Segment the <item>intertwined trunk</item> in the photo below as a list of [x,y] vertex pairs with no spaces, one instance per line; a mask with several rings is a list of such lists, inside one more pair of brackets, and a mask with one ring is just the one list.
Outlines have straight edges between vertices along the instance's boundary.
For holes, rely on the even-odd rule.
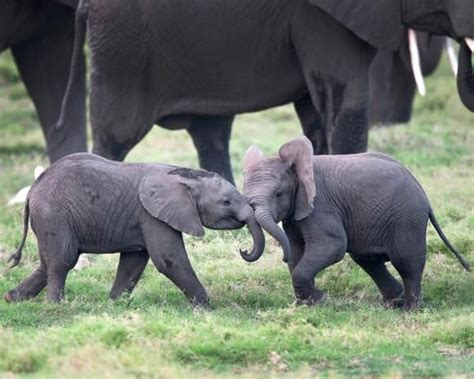
[[249,253],[245,250],[240,250],[241,257],[248,262],[253,262],[259,259],[263,253],[265,246],[265,238],[262,231],[261,227],[257,222],[254,214],[252,210],[243,222],[245,222],[253,240],[253,247],[251,252]]
[[282,247],[284,255],[283,262],[291,262],[291,249],[290,244],[288,238],[282,229],[278,226],[276,222],[271,215],[268,209],[260,207],[255,212],[255,216],[257,221],[263,229],[279,242]]

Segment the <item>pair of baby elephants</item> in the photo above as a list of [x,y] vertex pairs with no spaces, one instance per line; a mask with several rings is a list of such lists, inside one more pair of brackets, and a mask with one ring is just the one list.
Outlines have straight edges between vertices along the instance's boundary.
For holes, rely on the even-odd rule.
[[[38,241],[40,266],[4,297],[8,302],[35,297],[46,285],[48,301],[59,301],[63,296],[67,273],[76,263],[80,254],[94,252],[106,253],[121,252],[117,274],[111,293],[112,299],[133,289],[150,257],[157,268],[180,288],[192,303],[206,306],[210,300],[189,262],[181,233],[203,236],[203,226],[213,229],[235,229],[247,226],[253,238],[252,252],[240,251],[246,261],[255,261],[263,254],[265,243],[262,228],[279,241],[289,268],[297,302],[314,305],[325,298],[324,292],[314,286],[315,276],[323,269],[341,260],[346,252],[370,275],[380,290],[386,305],[412,310],[419,306],[421,297],[421,280],[426,258],[426,228],[429,219],[444,242],[468,271],[470,266],[449,242],[437,222],[423,189],[407,169],[388,156],[376,153],[333,156],[313,156],[312,144],[305,136],[286,143],[280,148],[278,156],[265,158],[258,149],[252,148],[246,153],[244,167],[244,197],[232,185],[217,174],[160,164],[137,164],[113,162],[95,155],[81,153],[68,156],[55,163],[35,181],[30,191],[25,208],[23,241],[11,259],[15,267],[19,262],[27,233],[29,217]],[[390,261],[403,279],[403,286],[386,268],[386,261]],[[283,230],[276,224],[283,220]]]

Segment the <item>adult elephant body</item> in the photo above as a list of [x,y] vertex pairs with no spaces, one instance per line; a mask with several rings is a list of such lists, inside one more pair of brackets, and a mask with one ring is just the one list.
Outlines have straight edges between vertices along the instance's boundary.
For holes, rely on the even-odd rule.
[[[186,128],[192,136],[205,167],[231,178],[228,151],[232,115],[260,110],[295,101],[299,115],[305,111],[308,101],[314,109],[306,126],[315,129],[304,132],[326,142],[328,153],[352,153],[366,150],[368,130],[369,68],[377,49],[397,50],[403,35],[405,17],[414,26],[432,26],[437,33],[449,34],[455,37],[474,36],[474,26],[466,26],[467,19],[454,17],[459,12],[473,13],[467,2],[463,9],[451,9],[447,0],[443,12],[434,7],[435,13],[419,14],[420,1],[404,2],[402,17],[400,0],[383,0],[374,5],[371,1],[277,0],[212,1],[162,0],[151,2],[141,0],[126,3],[107,0],[90,0],[81,6],[77,16],[82,20],[82,35],[87,21],[92,63],[91,90],[91,121],[94,137],[94,152],[112,159],[123,159],[131,148],[142,139],[154,123],[171,129]],[[459,36],[448,21],[436,19],[440,13],[444,17],[448,14],[464,28]],[[206,164],[204,157],[215,151],[223,152],[220,162]],[[218,121],[210,116],[222,117],[226,126],[216,133]],[[217,143],[218,136],[225,143]]]
[[[140,1],[126,4],[100,0],[92,0],[89,5],[88,26],[92,65],[91,90],[91,123],[94,134],[94,152],[113,159],[122,159],[128,152],[148,131],[154,123],[172,129],[187,128],[199,145],[199,124],[204,122],[194,116],[225,116],[261,110],[294,101],[313,93],[316,107],[333,126],[332,130],[336,137],[332,140],[331,151],[341,153],[365,150],[367,142],[367,69],[376,50],[364,42],[324,12],[305,1],[233,1],[224,8],[222,2],[159,1],[147,6],[147,12],[143,11]],[[342,139],[350,124],[353,134],[350,143]],[[334,43],[327,41],[329,34]],[[358,96],[345,96],[356,92]]]
[[74,9],[78,1],[59,1],[47,0],[43,1],[29,0],[0,0],[0,52],[10,49],[27,90],[33,101],[45,136],[49,157],[52,162],[68,154],[86,150],[85,105],[85,67],[83,54],[79,52],[76,58],[77,64],[77,79],[70,89],[72,96],[69,111],[67,129],[57,130],[54,127],[60,114],[62,101],[67,85],[73,51],[75,31],[74,26]]

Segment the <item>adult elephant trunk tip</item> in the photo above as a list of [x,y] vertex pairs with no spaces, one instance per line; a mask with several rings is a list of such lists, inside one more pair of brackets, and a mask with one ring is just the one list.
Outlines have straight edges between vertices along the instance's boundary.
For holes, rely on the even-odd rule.
[[256,209],[255,215],[256,219],[260,226],[279,242],[283,250],[283,262],[287,263],[292,261],[292,254],[290,244],[288,238],[283,230],[278,226],[276,222],[271,215],[268,209],[262,208]]
[[459,67],[457,81],[458,91],[461,99],[465,106],[472,112],[474,112],[474,75],[472,63],[472,56],[474,52],[474,40],[467,38],[463,41],[462,41],[459,53]]

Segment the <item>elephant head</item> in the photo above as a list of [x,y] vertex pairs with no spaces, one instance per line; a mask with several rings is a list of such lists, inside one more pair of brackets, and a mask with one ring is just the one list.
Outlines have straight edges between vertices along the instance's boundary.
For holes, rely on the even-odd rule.
[[460,42],[461,46],[459,60],[458,91],[461,99],[468,109],[474,112],[474,82],[471,59],[474,48],[474,7],[471,0],[341,0],[337,1],[329,0],[308,0],[312,4],[317,6],[343,24],[360,38],[376,48],[381,49],[395,51],[401,46],[404,34],[404,27],[426,32],[431,34],[448,36]]
[[181,232],[196,236],[202,236],[204,232],[203,226],[212,229],[238,229],[246,225],[251,233],[254,244],[251,252],[240,251],[242,256],[247,261],[255,261],[262,255],[265,244],[263,233],[255,218],[253,210],[233,185],[218,175],[207,171],[178,168],[171,171],[164,177],[162,173],[149,172],[141,181],[139,187],[139,195],[141,203],[150,215],[166,223],[173,228]]
[[280,148],[278,157],[264,158],[261,152],[256,147],[251,147],[246,154],[244,164],[244,195],[254,209],[257,222],[272,236],[280,243],[283,249],[285,262],[291,261],[291,250],[289,241],[286,235],[277,223],[290,216],[296,220],[302,220],[310,215],[313,209],[313,203],[316,193],[312,160],[313,154],[313,148],[311,142],[305,137],[301,137],[287,143]]

